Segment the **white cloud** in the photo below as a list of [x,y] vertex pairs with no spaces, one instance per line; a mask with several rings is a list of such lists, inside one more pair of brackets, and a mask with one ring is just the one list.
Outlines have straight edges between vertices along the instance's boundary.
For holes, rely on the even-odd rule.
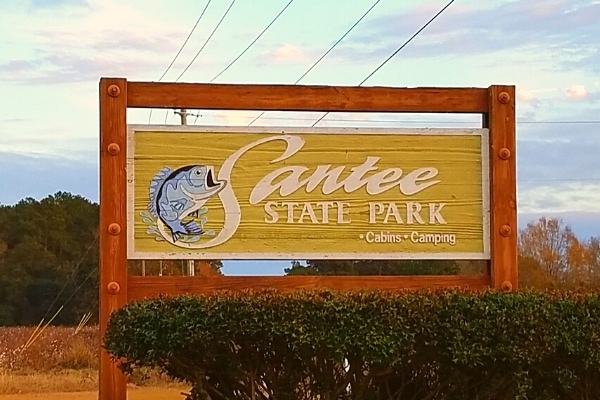
[[[258,116],[258,112],[239,111],[234,112],[221,112],[217,114],[213,114],[212,117],[214,117],[218,125],[225,126],[247,126],[252,120]],[[209,115],[206,116],[209,117]]]
[[298,47],[294,45],[289,43],[285,43],[276,49],[272,51],[267,51],[262,53],[263,61],[270,62],[284,63],[300,61],[306,59],[307,55]]
[[[0,50],[4,50],[4,57],[0,57],[0,80],[31,85],[40,84],[55,84],[77,81],[96,81],[99,76],[134,76],[139,79],[147,75],[154,76],[168,63],[168,59],[176,52],[189,29],[187,25],[171,23],[169,18],[163,17],[158,13],[144,13],[132,6],[113,0],[91,0],[88,8],[66,8],[59,13],[53,10],[37,9],[31,12],[25,8],[11,15],[10,23],[16,27],[0,39]],[[10,46],[12,42],[29,43],[27,50],[13,51]],[[8,21],[8,16],[0,16],[0,25]],[[66,5],[75,0],[62,0]],[[182,60],[173,67],[179,67]]]
[[533,92],[530,90],[520,87],[518,88],[517,89],[517,100],[523,102],[529,103],[530,102],[535,99]]
[[[526,0],[470,2],[470,6],[459,9],[452,6],[424,31],[403,51],[404,57],[418,58],[463,57],[485,56],[489,58],[494,57],[494,65],[507,63],[513,71],[526,65],[530,67],[534,65],[539,72],[551,70],[586,71],[596,72],[599,64],[594,62],[600,57],[597,44],[596,22],[600,14],[600,3],[581,0],[549,0],[545,2]],[[399,42],[413,34],[419,26],[432,16],[435,11],[421,7],[391,9],[387,14],[367,21],[362,29],[336,51],[336,56],[347,62],[370,62],[383,59],[398,47]]]
[[518,194],[518,211],[524,213],[545,213],[549,214],[554,213],[580,211],[600,213],[600,180],[593,180],[581,182],[572,181],[574,182],[556,180],[543,186],[532,186],[524,188],[519,187]]
[[578,84],[573,84],[566,90],[566,94],[567,98],[575,100],[587,99],[589,93],[588,92],[585,86],[586,85]]

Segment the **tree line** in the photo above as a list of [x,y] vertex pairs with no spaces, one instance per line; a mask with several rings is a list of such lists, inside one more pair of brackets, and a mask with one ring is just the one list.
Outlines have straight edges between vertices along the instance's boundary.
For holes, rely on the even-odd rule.
[[[41,200],[26,198],[14,205],[0,205],[0,325],[37,325],[43,317],[47,321],[55,315],[54,324],[69,325],[77,324],[84,314],[92,312],[92,322],[97,321],[98,298],[98,231],[99,205],[80,196],[65,192],[58,192]],[[556,288],[571,289],[581,287],[600,288],[600,236],[581,240],[559,219],[541,218],[518,231],[520,287],[541,289]],[[486,263],[481,261],[411,260],[396,261],[380,260],[309,260],[304,262],[294,261],[283,271],[287,275],[446,275],[487,273]],[[187,262],[178,260],[131,261],[129,263],[129,273],[135,275],[187,275]],[[221,273],[222,262],[210,261],[210,267],[217,273]],[[202,273],[202,269],[196,269],[196,273]]]

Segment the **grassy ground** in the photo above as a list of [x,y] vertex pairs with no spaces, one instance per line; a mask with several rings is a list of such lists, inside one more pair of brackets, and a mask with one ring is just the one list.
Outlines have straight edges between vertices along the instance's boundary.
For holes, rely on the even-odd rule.
[[70,371],[64,370],[65,371],[45,372],[38,372],[32,371],[29,373],[22,371],[6,371],[0,372],[0,394],[5,395],[39,393],[62,392],[92,391],[97,390],[98,385],[97,372],[93,370]]
[[[36,340],[27,345],[35,327],[0,327],[0,400],[13,399],[17,400],[34,399],[52,400],[57,399],[97,399],[98,377],[98,356],[99,334],[97,325],[80,329],[61,327],[47,327]],[[128,379],[129,399],[143,398],[149,400],[172,399],[184,399],[180,392],[188,391],[189,387],[159,375],[156,371],[141,371]],[[64,393],[74,393],[72,397]]]
[[[0,400],[97,400],[99,394],[95,391],[87,391],[85,392],[55,393],[33,394],[11,395],[0,395]],[[171,400],[182,399],[185,397],[180,394],[180,390],[164,388],[137,388],[135,389],[128,389],[128,400]]]

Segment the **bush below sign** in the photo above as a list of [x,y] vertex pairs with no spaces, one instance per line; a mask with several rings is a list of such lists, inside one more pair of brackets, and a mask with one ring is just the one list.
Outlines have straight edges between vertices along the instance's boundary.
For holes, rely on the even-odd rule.
[[140,367],[159,367],[170,376],[193,384],[189,399],[354,399],[358,400],[425,399],[489,400],[496,399],[600,399],[600,334],[600,295],[593,293],[502,293],[487,291],[475,293],[455,290],[404,292],[399,293],[310,291],[283,293],[271,290],[259,292],[227,292],[201,297],[186,296],[148,300],[129,304],[112,314],[105,339],[105,347],[114,358],[127,358],[119,367],[128,373]]

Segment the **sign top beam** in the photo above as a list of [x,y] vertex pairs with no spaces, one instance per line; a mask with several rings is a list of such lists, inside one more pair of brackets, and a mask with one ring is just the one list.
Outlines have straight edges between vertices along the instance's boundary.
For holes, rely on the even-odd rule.
[[476,113],[483,114],[489,111],[488,88],[415,88],[285,85],[200,84],[176,83],[128,82],[127,106],[133,108],[175,108],[198,109],[239,110],[306,111],[341,112],[439,113]]

